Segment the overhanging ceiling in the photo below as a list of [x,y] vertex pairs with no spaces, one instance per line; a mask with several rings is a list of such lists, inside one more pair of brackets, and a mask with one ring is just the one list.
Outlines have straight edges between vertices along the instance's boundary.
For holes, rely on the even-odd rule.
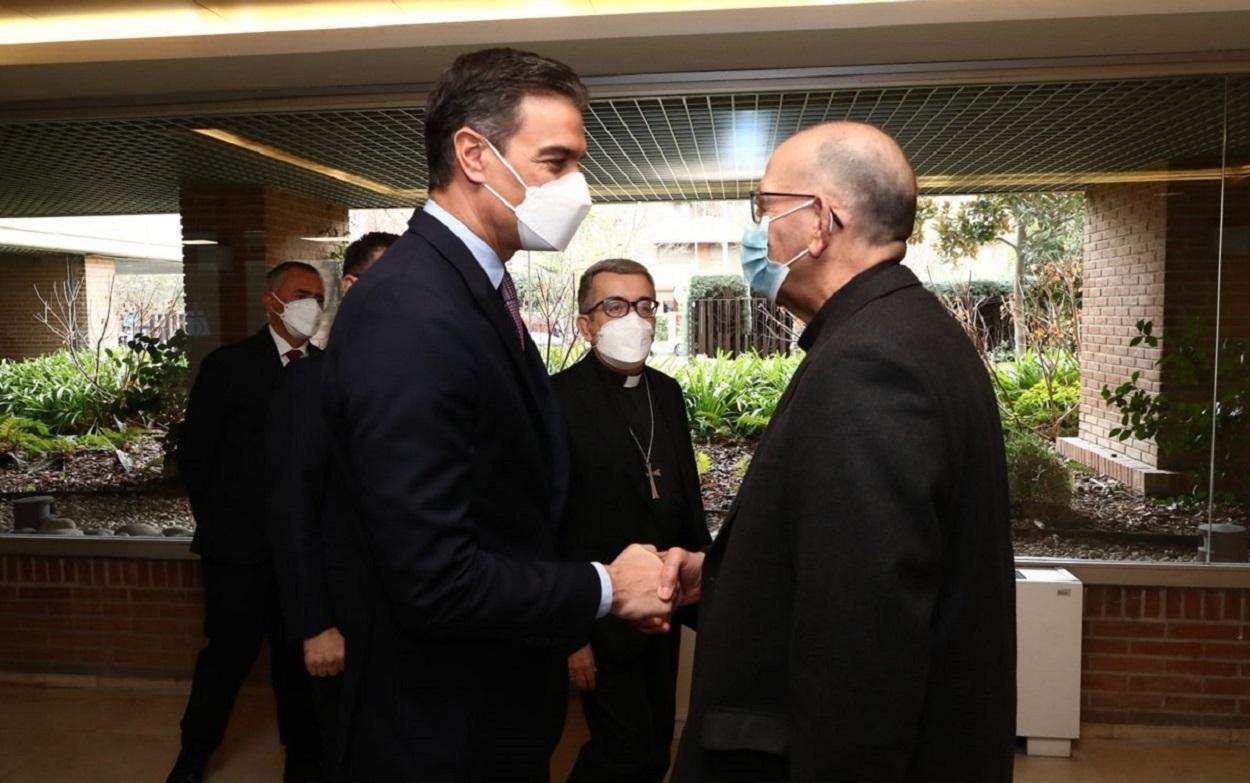
[[[598,201],[745,198],[774,146],[798,130],[829,120],[857,120],[878,124],[900,139],[929,193],[1080,188],[1088,183],[1188,176],[1207,179],[1218,162],[1227,100],[1229,150],[1250,153],[1250,77],[1189,77],[1156,79],[841,89],[597,99],[585,117],[589,154],[584,167]],[[354,208],[412,206],[426,186],[421,107],[0,124],[0,217],[177,212],[179,183],[186,180],[268,184]],[[250,150],[193,131],[213,128],[254,145]],[[352,174],[355,180],[336,178],[330,170]]]

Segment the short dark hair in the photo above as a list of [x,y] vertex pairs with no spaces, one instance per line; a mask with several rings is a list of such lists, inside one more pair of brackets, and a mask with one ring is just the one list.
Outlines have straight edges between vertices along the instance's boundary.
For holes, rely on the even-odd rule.
[[823,176],[837,183],[841,191],[849,196],[856,204],[865,238],[877,244],[906,240],[913,234],[917,207],[917,195],[914,179],[903,175],[896,166],[887,164],[873,156],[866,156],[861,149],[836,138],[824,142],[819,149],[818,167]]
[[589,102],[587,89],[572,69],[562,63],[529,52],[508,48],[492,48],[461,55],[443,72],[427,99],[424,130],[429,186],[433,190],[444,187],[451,181],[455,159],[453,138],[456,132],[467,126],[484,135],[502,154],[518,126],[517,110],[522,98],[532,94],[552,94],[566,97],[582,112]]
[[590,266],[580,278],[578,290],[578,304],[580,313],[585,314],[596,303],[589,301],[594,279],[599,273],[634,274],[645,276],[653,289],[655,288],[654,278],[644,265],[634,260],[621,258],[611,258],[599,261]]
[[344,253],[344,259],[342,271],[343,276],[351,275],[358,277],[368,270],[377,259],[373,258],[376,251],[380,249],[387,249],[399,239],[398,235],[386,232],[368,232],[348,245]]
[[319,270],[310,264],[298,261],[288,261],[280,263],[271,269],[266,274],[266,289],[270,291],[276,291],[283,283],[287,274],[291,271],[297,269],[301,269],[320,276]]

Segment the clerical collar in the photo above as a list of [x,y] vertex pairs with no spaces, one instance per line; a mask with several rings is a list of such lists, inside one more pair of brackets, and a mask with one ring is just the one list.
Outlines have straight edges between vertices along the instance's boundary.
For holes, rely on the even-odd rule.
[[603,377],[612,385],[618,386],[628,389],[632,389],[638,387],[642,381],[642,371],[634,375],[624,375],[609,366],[595,353],[591,359],[598,368]]

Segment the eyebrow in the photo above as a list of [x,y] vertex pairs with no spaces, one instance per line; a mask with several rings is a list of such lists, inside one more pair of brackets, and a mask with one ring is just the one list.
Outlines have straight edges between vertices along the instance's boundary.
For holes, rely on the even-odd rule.
[[573,158],[579,160],[585,156],[585,152],[578,153],[572,148],[562,145],[549,145],[539,149],[536,158],[556,157]]

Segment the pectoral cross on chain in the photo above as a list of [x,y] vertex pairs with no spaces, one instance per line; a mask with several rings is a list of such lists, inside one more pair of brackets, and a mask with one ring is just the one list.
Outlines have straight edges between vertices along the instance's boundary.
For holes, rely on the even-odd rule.
[[660,497],[655,480],[657,477],[661,477],[661,470],[657,468],[653,469],[649,460],[645,465],[644,471],[650,483],[651,495],[651,500],[658,500]]

